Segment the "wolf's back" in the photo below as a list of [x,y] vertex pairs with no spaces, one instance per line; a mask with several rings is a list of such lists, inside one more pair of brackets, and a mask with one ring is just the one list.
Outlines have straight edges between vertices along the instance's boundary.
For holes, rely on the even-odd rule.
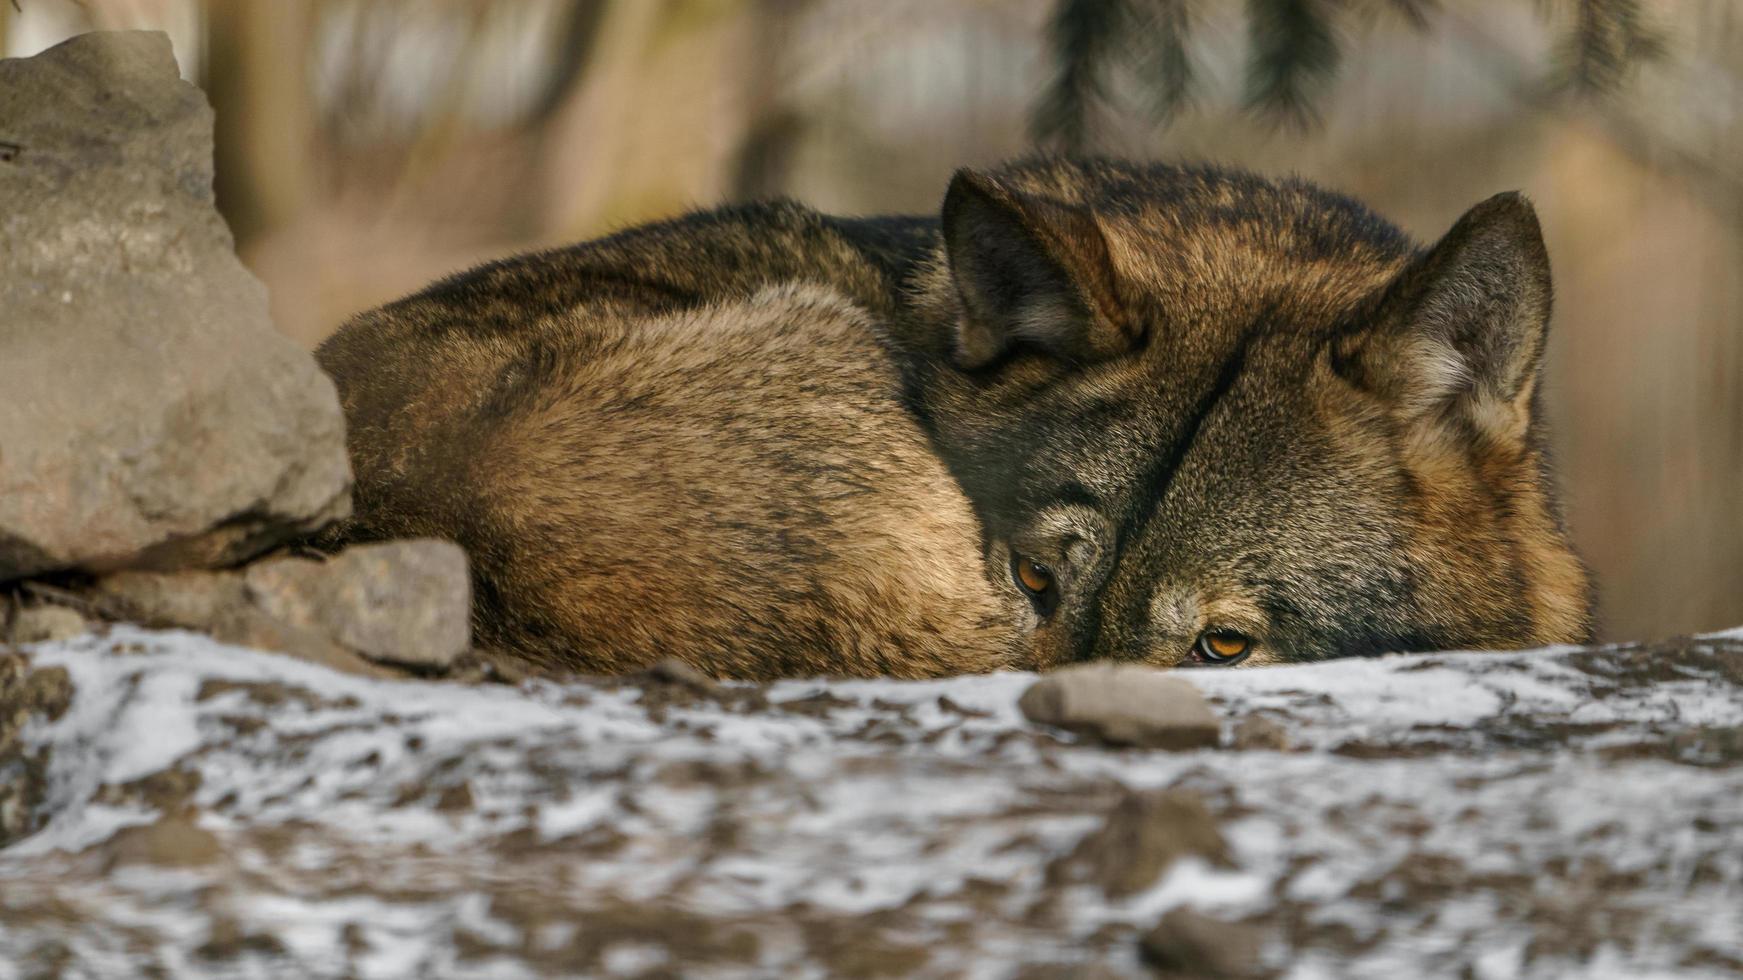
[[863,309],[826,286],[788,284],[696,304],[651,286],[561,309],[518,302],[519,317],[489,330],[490,300],[405,302],[364,314],[320,350],[337,381],[348,417],[357,482],[355,516],[322,543],[416,535],[449,536],[467,548],[474,567],[476,633],[482,645],[553,667],[612,673],[674,655],[723,676],[765,677],[815,673],[926,676],[1011,666],[1016,616],[986,582],[976,516],[902,400],[902,381],[878,329]]

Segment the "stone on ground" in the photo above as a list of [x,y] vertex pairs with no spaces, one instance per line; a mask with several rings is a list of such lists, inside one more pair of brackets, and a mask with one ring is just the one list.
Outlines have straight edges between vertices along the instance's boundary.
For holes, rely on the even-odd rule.
[[212,205],[212,112],[200,90],[181,80],[167,38],[159,32],[84,34],[33,58],[0,60],[0,265],[0,543],[0,581],[61,569],[174,568],[228,566],[348,513],[350,475],[336,390],[309,355],[272,328],[264,288],[234,257],[232,236]]
[[1153,886],[1178,859],[1195,856],[1214,866],[1227,867],[1230,863],[1228,846],[1210,809],[1199,794],[1181,789],[1125,794],[1112,810],[1102,827],[1084,838],[1066,864],[1100,888],[1111,899],[1127,898]]
[[1221,978],[1229,980],[1267,976],[1261,960],[1262,934],[1253,926],[1212,918],[1184,905],[1169,911],[1158,924],[1144,935],[1141,942],[1144,959],[1165,978]]
[[70,639],[87,632],[89,625],[82,614],[67,607],[54,605],[23,606],[15,611],[9,624],[5,624],[3,619],[4,609],[0,607],[0,625],[5,625],[5,630],[0,632],[0,638],[16,644]]
[[1181,750],[1217,746],[1220,732],[1219,720],[1195,686],[1182,678],[1146,667],[1102,663],[1068,667],[1043,677],[1021,696],[1020,709],[1030,721],[1059,728],[1112,745]]
[[261,610],[294,627],[317,631],[370,659],[418,668],[445,669],[468,647],[470,638],[470,583],[466,555],[457,544],[428,537],[354,546],[325,561],[289,558],[261,561],[243,573],[249,597]]
[[156,626],[171,626],[204,631],[225,642],[285,653],[352,673],[387,677],[372,661],[432,672],[447,669],[469,645],[470,586],[464,553],[456,544],[436,539],[414,539],[355,546],[325,560],[295,557],[269,558],[236,572],[121,572],[99,578],[94,595],[114,616]]
[[222,851],[217,836],[197,823],[197,812],[164,815],[152,823],[125,827],[104,844],[105,855],[104,866],[110,870],[129,865],[145,865],[169,868],[186,868],[206,866],[219,861]]

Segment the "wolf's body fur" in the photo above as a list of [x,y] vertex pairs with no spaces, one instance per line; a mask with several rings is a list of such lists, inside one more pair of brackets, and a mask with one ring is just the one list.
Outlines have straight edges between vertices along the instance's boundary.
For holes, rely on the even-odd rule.
[[[321,349],[351,421],[357,516],[328,541],[433,533],[459,539],[474,559],[479,642],[553,667],[621,671],[673,654],[719,675],[761,677],[807,673],[930,675],[1106,657],[1179,664],[1205,629],[1233,630],[1253,639],[1250,664],[1431,647],[1510,647],[1588,637],[1591,588],[1563,533],[1542,450],[1536,380],[1549,299],[1547,261],[1528,205],[1507,196],[1482,204],[1428,252],[1354,202],[1307,185],[1212,169],[1041,161],[957,176],[941,218],[836,219],[787,202],[722,209],[481,268],[354,319]],[[1033,604],[1010,580],[1013,554],[1043,561],[1058,577],[1058,609]]]

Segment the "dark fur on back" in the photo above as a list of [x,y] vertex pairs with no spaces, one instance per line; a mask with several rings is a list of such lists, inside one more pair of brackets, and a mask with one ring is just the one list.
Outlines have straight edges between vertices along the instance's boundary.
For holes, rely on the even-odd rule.
[[[358,516],[331,540],[430,532],[457,538],[475,557],[480,638],[523,657],[589,669],[627,669],[669,652],[718,673],[757,677],[798,672],[925,674],[1103,658],[1193,662],[1209,633],[1245,639],[1245,664],[1437,647],[1507,647],[1588,637],[1591,587],[1565,539],[1545,463],[1536,381],[1549,308],[1548,262],[1528,204],[1506,194],[1476,207],[1440,244],[1425,250],[1356,202],[1309,185],[1212,168],[1043,160],[957,174],[939,218],[832,218],[788,202],[720,209],[483,267],[351,321],[318,354],[338,382],[352,429]],[[1012,579],[1017,560],[1043,565],[1054,581],[1044,602]]]

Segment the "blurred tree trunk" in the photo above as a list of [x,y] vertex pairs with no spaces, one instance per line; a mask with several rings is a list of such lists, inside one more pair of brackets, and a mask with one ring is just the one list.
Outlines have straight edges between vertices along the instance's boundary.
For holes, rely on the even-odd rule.
[[[572,0],[562,18],[558,46],[552,69],[541,94],[527,118],[528,154],[534,164],[549,158],[561,138],[563,109],[576,95],[600,53],[602,33],[609,0]],[[528,181],[520,194],[514,198],[507,223],[513,234],[522,239],[537,240],[547,231],[549,200],[542,181]]]
[[792,26],[810,0],[755,0],[748,11],[749,24],[743,34],[744,44],[742,84],[745,132],[734,159],[729,194],[733,200],[765,199],[785,193],[790,183],[793,160],[804,132],[803,117],[782,98],[787,62],[783,55],[793,49]]
[[544,237],[566,240],[592,236],[623,224],[717,202],[730,195],[734,165],[748,128],[747,101],[741,82],[745,55],[744,37],[762,0],[607,0],[593,39],[594,53],[576,77],[569,98],[552,114],[545,155],[543,196],[550,203]]
[[603,15],[609,5],[608,0],[572,0],[561,27],[562,36],[556,60],[542,96],[532,112],[530,122],[541,127],[549,122],[577,88],[598,50]]
[[218,203],[240,246],[270,229],[286,222],[302,210],[310,192],[311,145],[316,131],[307,67],[315,4],[303,2],[261,2],[257,0],[208,0],[206,11],[208,57],[203,84],[216,112],[215,185]]
[[640,59],[657,27],[664,3],[659,0],[604,0],[595,40],[597,54],[572,75],[568,96],[549,118],[547,185],[540,197],[559,205],[546,217],[556,219],[545,230],[559,237],[575,236],[595,228],[615,189],[607,185],[623,173],[614,163],[628,137],[625,130],[641,113],[637,95]]

